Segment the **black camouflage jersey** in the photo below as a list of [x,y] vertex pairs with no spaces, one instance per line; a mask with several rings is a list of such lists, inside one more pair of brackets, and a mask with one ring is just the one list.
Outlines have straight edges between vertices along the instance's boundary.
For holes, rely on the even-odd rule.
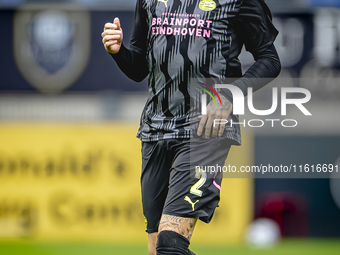
[[[149,74],[149,96],[141,117],[141,124],[137,135],[143,142],[175,138],[189,138],[195,135],[199,120],[200,108],[193,109],[190,102],[192,98],[189,91],[190,84],[198,80],[211,79],[216,83],[225,83],[227,78],[238,78],[242,77],[241,65],[238,58],[243,46],[254,55],[255,60],[272,45],[277,35],[277,31],[272,24],[270,11],[262,0],[138,0],[136,9],[135,26],[129,49],[122,46],[119,52],[112,55],[121,69],[131,78],[136,81],[141,81]],[[240,130],[238,124],[231,127],[227,127],[223,136],[240,144]],[[234,122],[238,122],[237,116],[230,115]],[[230,100],[230,94],[219,91]],[[255,85],[246,83],[245,87]]]

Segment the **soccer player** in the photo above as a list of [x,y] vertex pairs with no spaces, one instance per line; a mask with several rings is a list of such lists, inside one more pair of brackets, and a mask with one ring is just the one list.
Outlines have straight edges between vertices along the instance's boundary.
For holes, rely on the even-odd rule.
[[[137,136],[142,142],[142,171],[141,182],[143,211],[147,225],[150,255],[176,255],[193,254],[188,247],[197,219],[209,223],[218,204],[222,178],[222,172],[211,172],[197,171],[194,176],[190,175],[194,166],[223,165],[231,145],[239,145],[241,142],[239,125],[230,126],[223,124],[213,126],[214,119],[226,119],[237,122],[239,118],[232,113],[232,95],[230,91],[221,89],[217,92],[213,89],[214,84],[225,84],[229,82],[239,88],[246,95],[250,86],[254,92],[279,75],[281,67],[280,62],[273,43],[278,33],[272,23],[270,11],[263,0],[137,0],[135,16],[135,25],[129,48],[122,43],[123,32],[119,19],[115,18],[113,23],[106,23],[102,35],[104,46],[123,72],[134,81],[139,82],[149,76],[149,96],[141,117],[140,127]],[[201,114],[201,108],[192,103],[195,97],[190,87],[198,81],[204,81],[200,84],[206,92],[214,91],[216,97],[207,105],[206,114]],[[256,61],[243,75],[238,57],[244,44]]]

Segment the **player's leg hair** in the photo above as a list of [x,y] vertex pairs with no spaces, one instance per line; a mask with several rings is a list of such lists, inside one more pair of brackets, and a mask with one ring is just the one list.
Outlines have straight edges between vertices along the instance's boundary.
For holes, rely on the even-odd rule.
[[156,255],[156,251],[157,239],[158,232],[154,232],[156,233],[149,233],[148,236],[148,251],[149,255]]
[[164,214],[163,214],[160,221],[159,228],[159,232],[166,230],[175,232],[183,236],[190,241],[194,229],[197,221],[197,218],[188,218],[175,216]]
[[197,219],[198,218],[187,218],[168,215],[163,214],[160,223],[159,227],[159,231],[156,250],[158,255],[186,255],[190,254],[188,248],[190,241]]

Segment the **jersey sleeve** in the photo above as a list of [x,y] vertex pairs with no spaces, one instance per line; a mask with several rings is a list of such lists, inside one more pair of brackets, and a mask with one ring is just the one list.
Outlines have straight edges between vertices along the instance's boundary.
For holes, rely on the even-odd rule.
[[272,22],[272,16],[270,11],[268,7],[263,0],[244,0],[241,6],[238,14],[235,20],[235,30],[238,35],[241,39],[245,46],[246,50],[250,52],[254,55],[257,55],[267,49],[271,45],[272,45],[278,33]]
[[143,7],[143,1],[145,0],[138,0],[136,5],[135,16],[134,28],[130,43],[130,49],[134,51],[139,54],[143,54],[145,57],[147,45],[147,36],[148,32],[147,15],[145,10]]
[[130,42],[130,47],[127,49],[123,43],[118,53],[114,54],[110,54],[124,74],[131,79],[137,82],[139,82],[145,79],[149,73],[147,59],[146,60],[147,39],[148,29],[145,9],[143,7],[143,0],[138,0],[136,5],[135,16],[135,20],[133,33]]
[[[278,76],[281,70],[281,64],[276,50],[273,44],[278,34],[278,32],[272,23],[272,16],[269,9],[263,0],[244,0],[242,4],[238,15],[235,21],[235,32],[240,37],[242,42],[245,46],[247,51],[251,52],[256,62],[249,68],[241,78],[232,83],[234,85],[241,89],[244,95],[246,97],[250,86],[254,92],[265,86],[271,81]],[[233,102],[233,98],[231,92],[228,90],[222,90],[221,93],[231,102]]]

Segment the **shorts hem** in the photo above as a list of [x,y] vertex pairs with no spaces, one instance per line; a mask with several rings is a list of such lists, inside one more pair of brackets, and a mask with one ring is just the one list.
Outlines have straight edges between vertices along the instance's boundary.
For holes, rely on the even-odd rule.
[[197,218],[202,221],[206,223],[209,223],[210,222],[209,217],[206,212],[202,213],[202,212],[193,213],[198,215],[191,215],[178,213],[168,212],[170,213],[163,212],[163,214],[165,214],[178,217],[189,218]]
[[158,231],[158,229],[148,229],[144,231],[147,232],[149,234],[153,233],[157,233]]

